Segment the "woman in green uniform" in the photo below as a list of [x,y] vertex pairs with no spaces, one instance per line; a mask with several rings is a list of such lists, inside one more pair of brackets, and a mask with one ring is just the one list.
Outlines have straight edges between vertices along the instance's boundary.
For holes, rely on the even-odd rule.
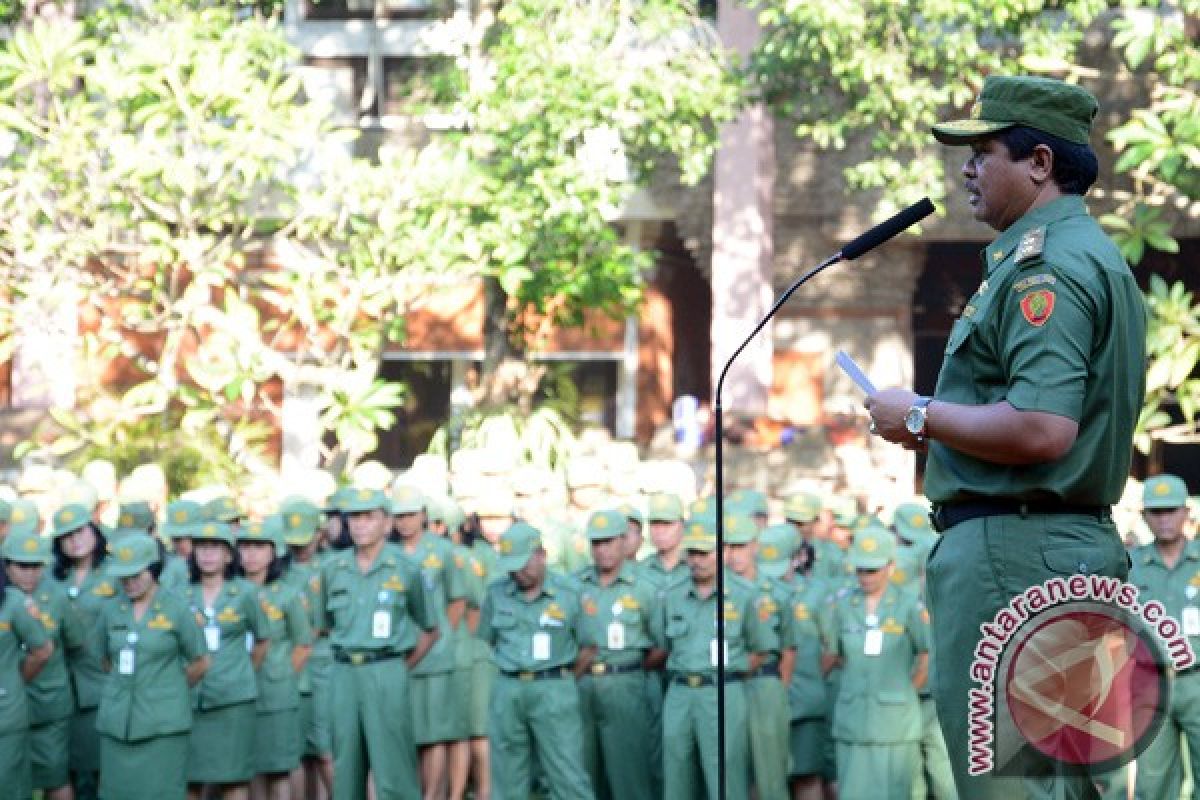
[[[52,655],[53,645],[41,621],[39,607],[18,589],[9,587],[5,571],[0,570],[0,777],[0,800],[26,800],[32,792],[29,741],[29,709],[24,684],[34,681]],[[4,541],[0,553],[6,559],[12,554],[42,550],[36,533],[11,533]]]
[[255,730],[255,764],[271,800],[291,800],[290,774],[300,763],[305,737],[300,722],[299,677],[311,651],[312,633],[308,618],[307,603],[299,591],[282,580],[288,558],[287,547],[282,538],[282,521],[275,515],[262,522],[252,522],[238,529],[237,538],[243,573],[249,582],[258,587],[258,604],[266,618],[267,652],[257,674],[258,697]]
[[95,724],[100,736],[100,799],[105,800],[182,800],[186,795],[185,775],[188,751],[188,732],[192,724],[188,688],[199,681],[209,666],[199,622],[181,599],[158,586],[162,565],[158,543],[147,534],[133,533],[110,547],[105,569],[109,575],[120,581],[123,595],[102,607],[100,622],[103,633],[104,664],[110,675],[103,685]]
[[[54,652],[35,680],[26,686],[30,721],[29,740],[33,788],[43,790],[47,800],[73,800],[68,766],[69,728],[75,707],[65,653],[78,653],[84,645],[83,631],[65,592],[44,573],[44,567],[53,561],[48,541],[30,533],[13,537],[13,546],[5,548],[4,559],[8,580],[35,603],[48,636],[54,644]],[[56,528],[60,519],[69,520],[76,515],[86,519],[86,511],[80,506],[67,506],[55,515]]]
[[99,766],[99,739],[96,734],[96,712],[104,679],[102,633],[99,623],[102,609],[116,594],[115,582],[103,569],[107,540],[90,518],[61,521],[53,530],[54,578],[63,587],[82,626],[90,645],[67,654],[68,664],[75,687],[76,710],[70,722],[69,763],[77,800],[92,800],[96,795]]
[[190,580],[189,564],[192,553],[192,534],[206,522],[204,507],[194,501],[180,500],[168,504],[162,528],[162,532],[170,541],[173,552],[166,555],[161,583],[164,589],[183,595]]
[[237,577],[238,565],[233,530],[223,522],[207,522],[196,530],[190,567],[191,579],[185,594],[192,611],[202,623],[204,642],[212,660],[211,668],[192,694],[195,717],[189,742],[187,770],[189,798],[201,800],[204,785],[219,785],[225,800],[248,800],[250,781],[256,773],[254,747],[257,689],[254,673],[262,663],[268,646],[264,617],[257,602],[258,588]]

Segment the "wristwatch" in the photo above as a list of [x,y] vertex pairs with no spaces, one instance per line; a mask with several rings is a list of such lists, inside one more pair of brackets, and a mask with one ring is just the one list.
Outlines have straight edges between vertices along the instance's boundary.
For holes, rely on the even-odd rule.
[[905,415],[904,423],[907,430],[919,439],[923,439],[926,435],[927,407],[933,398],[921,396],[916,399]]

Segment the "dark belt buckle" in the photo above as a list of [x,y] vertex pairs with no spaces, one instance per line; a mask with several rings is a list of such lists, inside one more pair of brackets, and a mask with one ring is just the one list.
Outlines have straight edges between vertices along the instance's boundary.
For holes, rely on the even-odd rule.
[[518,673],[518,679],[522,681],[529,682],[533,682],[536,678],[536,673],[531,671],[524,671]]
[[354,652],[349,654],[349,661],[352,665],[359,666],[365,664],[368,656],[363,652]]
[[602,675],[606,674],[607,670],[607,665],[603,663],[595,663],[591,665],[590,671],[594,675]]
[[698,688],[703,686],[703,676],[691,674],[687,676],[686,681],[687,685],[691,688]]

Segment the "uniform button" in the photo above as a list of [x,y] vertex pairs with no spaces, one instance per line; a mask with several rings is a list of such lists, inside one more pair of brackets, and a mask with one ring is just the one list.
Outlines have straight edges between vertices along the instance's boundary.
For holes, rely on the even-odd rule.
[[1088,566],[1086,561],[1080,561],[1078,565],[1078,569],[1079,573],[1083,574],[1087,574],[1088,570]]

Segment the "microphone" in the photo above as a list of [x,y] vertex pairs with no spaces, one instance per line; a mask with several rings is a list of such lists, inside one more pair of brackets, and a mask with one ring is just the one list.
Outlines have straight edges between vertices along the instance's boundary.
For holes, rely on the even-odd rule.
[[843,247],[840,252],[841,260],[854,260],[894,237],[906,229],[921,221],[935,211],[933,203],[926,197],[862,234]]

